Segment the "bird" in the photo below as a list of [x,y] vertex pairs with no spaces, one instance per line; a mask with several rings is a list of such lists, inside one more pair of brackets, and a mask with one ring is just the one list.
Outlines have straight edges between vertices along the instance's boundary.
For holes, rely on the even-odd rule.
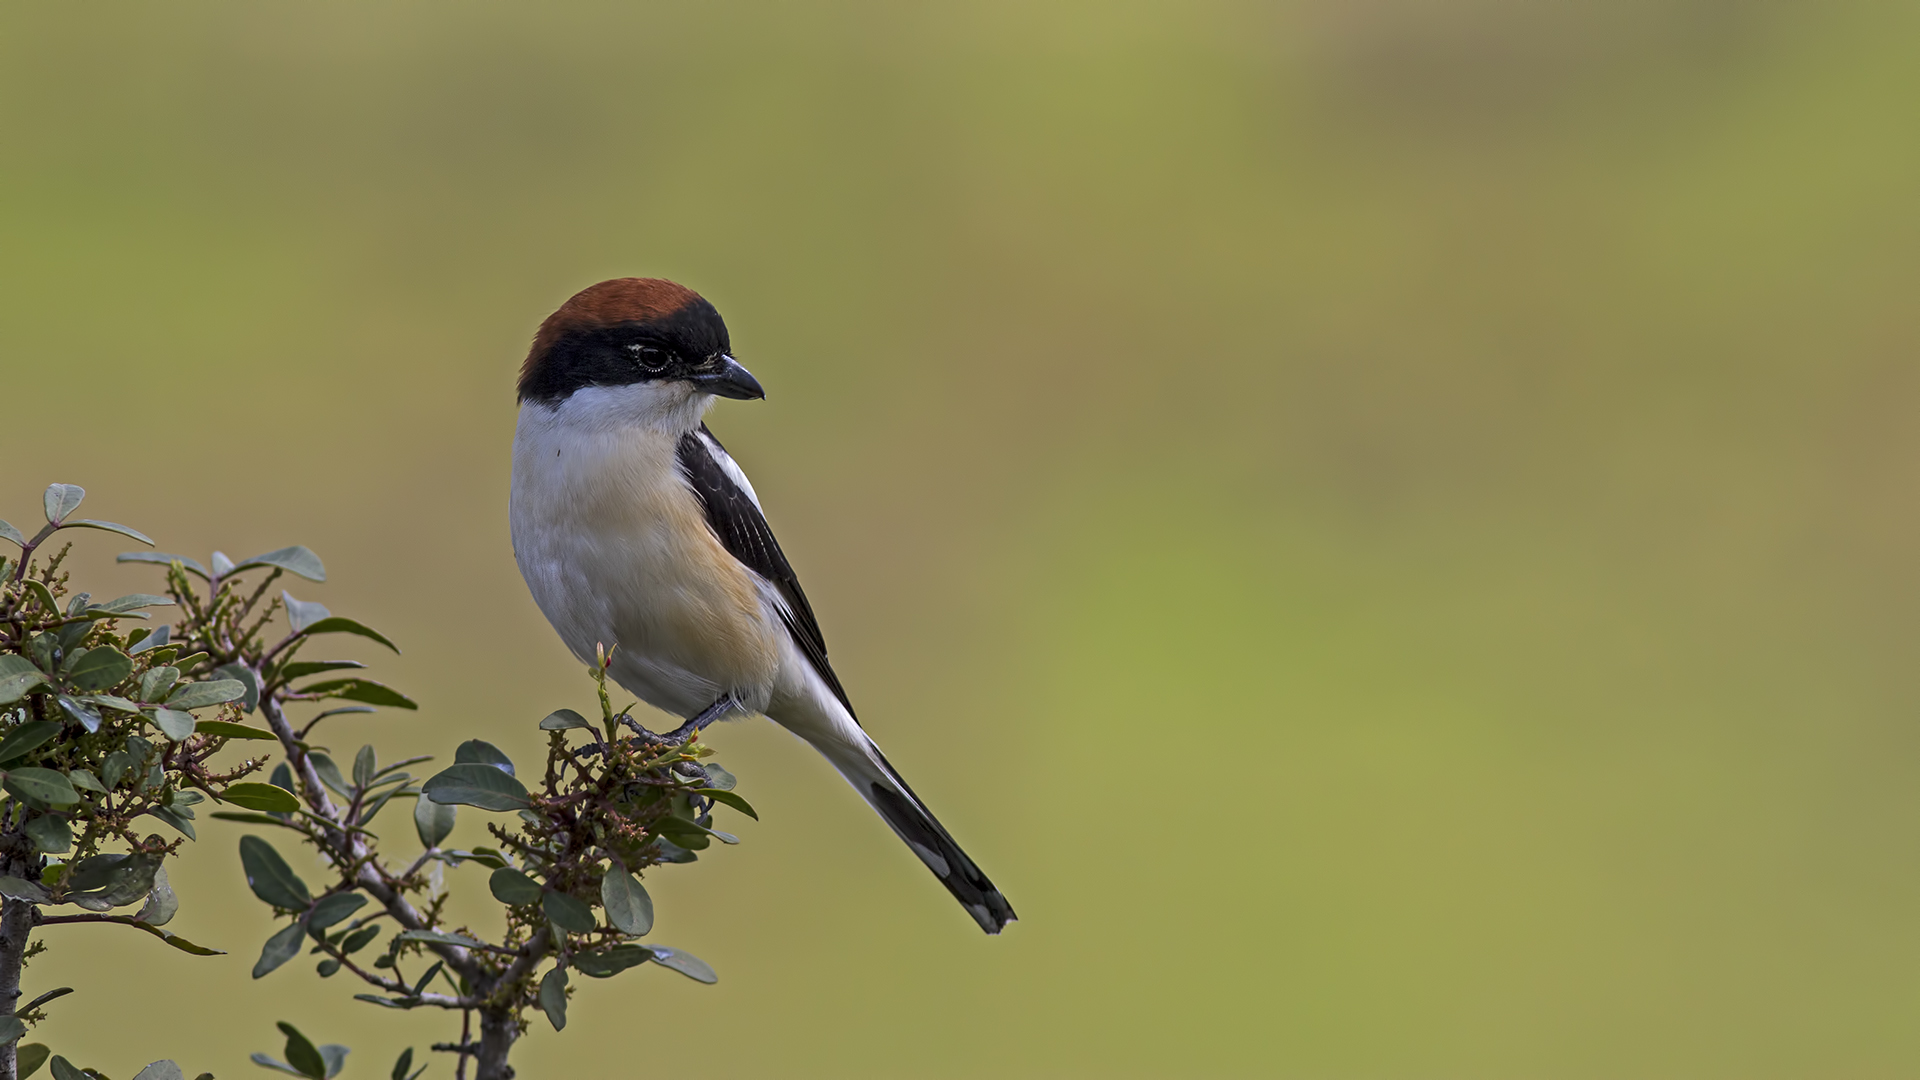
[[589,664],[608,647],[607,675],[637,698],[686,722],[666,737],[685,740],[719,719],[763,714],[816,749],[924,863],[987,933],[997,934],[1016,918],[1012,906],[917,796],[859,723],[848,695],[832,667],[818,621],[745,473],[703,422],[716,399],[761,400],[766,393],[734,355],[726,325],[713,304],[689,288],[660,278],[619,278],[594,284],[571,297],[541,323],[520,371],[509,502],[514,557],[536,604],[574,656]]

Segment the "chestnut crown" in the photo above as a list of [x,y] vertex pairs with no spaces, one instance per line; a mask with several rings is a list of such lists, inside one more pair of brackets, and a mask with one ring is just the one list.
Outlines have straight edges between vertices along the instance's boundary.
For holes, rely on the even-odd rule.
[[601,282],[577,293],[542,323],[522,368],[518,384],[519,401],[555,405],[585,387],[678,381],[692,382],[701,391],[734,398],[757,398],[765,396],[757,382],[732,358],[727,328],[714,306],[693,291],[668,280],[652,278],[622,278]]

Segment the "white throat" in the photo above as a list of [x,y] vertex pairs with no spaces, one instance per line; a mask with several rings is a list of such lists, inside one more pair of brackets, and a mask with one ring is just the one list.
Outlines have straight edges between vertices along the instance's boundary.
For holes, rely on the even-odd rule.
[[716,399],[683,380],[611,386],[595,386],[579,389],[553,407],[530,401],[521,408],[522,424],[531,418],[580,435],[603,435],[637,428],[677,438],[696,429]]

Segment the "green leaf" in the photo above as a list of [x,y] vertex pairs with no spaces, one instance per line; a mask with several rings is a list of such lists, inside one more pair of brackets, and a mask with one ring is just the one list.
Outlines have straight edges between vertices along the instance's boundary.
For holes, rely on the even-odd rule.
[[708,778],[708,788],[703,789],[703,793],[710,794],[712,790],[731,791],[737,786],[737,781],[734,775],[717,764],[709,763],[702,767]]
[[194,943],[176,934],[153,927],[136,924],[141,929],[148,931],[170,946],[191,955],[202,956],[226,955],[225,951],[208,948]]
[[116,561],[122,563],[149,563],[161,565],[170,565],[177,562],[186,570],[195,574],[203,579],[208,579],[210,575],[204,566],[192,558],[173,554],[154,552],[127,552],[118,554]]
[[90,733],[97,732],[103,721],[99,712],[86,704],[65,695],[56,695],[55,699],[60,709],[76,720]]
[[137,715],[146,707],[127,698],[107,693],[97,693],[81,696],[79,700],[104,709],[110,709],[126,713]]
[[264,945],[261,953],[252,970],[252,978],[258,979],[278,968],[300,953],[305,932],[301,924],[297,921],[275,933]]
[[351,790],[337,765],[328,754],[314,751],[309,753],[309,759],[323,783],[335,792],[345,798],[351,798]]
[[156,702],[164,701],[166,696],[178,681],[181,670],[175,666],[163,665],[151,668],[142,674],[139,681],[138,695],[141,701]]
[[409,1071],[411,1067],[413,1056],[413,1049],[409,1047],[402,1052],[396,1062],[391,1073],[391,1080],[409,1080]]
[[84,790],[105,794],[108,789],[90,772],[84,769],[74,769],[67,774],[69,780],[77,790]]
[[89,607],[77,614],[77,618],[98,622],[111,619],[136,619],[145,620],[151,618],[151,614],[146,612],[115,612],[107,611],[97,607]]
[[255,1064],[265,1068],[290,1075],[303,1077],[307,1075],[287,1064],[264,1053],[255,1052],[249,1055],[249,1059]]
[[697,794],[710,798],[716,802],[730,807],[744,813],[753,819],[758,820],[757,813],[743,797],[729,790],[707,788],[697,789]]
[[591,726],[583,716],[574,710],[563,708],[553,712],[541,720],[538,726],[543,730],[553,731],[577,728],[587,728]]
[[43,500],[46,519],[50,523],[58,523],[78,508],[85,496],[84,489],[77,485],[56,483],[49,486],[44,493]]
[[11,876],[0,876],[0,896],[41,904],[53,903],[52,895],[43,884]]
[[171,627],[164,625],[154,630],[147,636],[142,639],[130,649],[130,655],[138,655],[169,643],[171,636]]
[[163,1059],[151,1063],[134,1076],[132,1080],[185,1080],[184,1073],[176,1063],[170,1060]]
[[316,582],[324,582],[326,578],[324,568],[318,556],[304,546],[295,545],[245,559],[233,568],[233,572],[258,567],[276,567]]
[[33,1075],[46,1063],[51,1053],[49,1048],[44,1043],[20,1044],[16,1050],[16,1060],[17,1076],[23,1080]]
[[519,870],[504,867],[493,871],[489,878],[489,888],[495,898],[501,902],[513,906],[531,904],[541,900],[543,893],[541,886]]
[[55,1054],[50,1060],[51,1072],[54,1080],[94,1080],[88,1074],[74,1067],[63,1057]]
[[417,704],[399,692],[376,681],[359,678],[350,678],[325,681],[299,688],[295,692],[302,694],[316,694],[326,697],[408,709],[417,709]]
[[347,1046],[336,1044],[322,1044],[318,1048],[326,1067],[326,1077],[331,1078],[337,1076],[344,1066],[345,1058],[350,1051]]
[[324,605],[316,602],[302,602],[293,597],[289,592],[283,591],[282,597],[292,632],[296,634],[329,617],[330,612]]
[[352,932],[341,943],[339,948],[343,955],[350,955],[362,949],[378,936],[381,931],[381,926],[375,922]]
[[578,899],[560,892],[548,891],[542,895],[542,906],[549,919],[562,929],[575,933],[589,933],[597,928],[598,922],[591,907]]
[[354,999],[380,1005],[391,1009],[406,1010],[416,1007],[419,1002],[401,998],[387,998],[369,994],[354,994]]
[[425,971],[426,972],[417,979],[411,991],[411,996],[416,997],[422,996],[435,977],[444,969],[444,961],[437,961]]
[[658,820],[654,827],[659,833],[692,850],[699,850],[707,846],[707,838],[718,838],[729,844],[738,843],[738,839],[730,834],[710,829],[688,819],[669,815]]
[[366,744],[357,752],[353,767],[353,780],[357,787],[366,788],[371,784],[377,770],[377,755],[372,744]]
[[475,739],[464,742],[457,747],[454,762],[458,764],[481,764],[494,766],[510,776],[515,776],[515,770],[512,762],[504,753],[490,743]]
[[15,527],[4,520],[0,520],[0,539],[5,539],[20,547],[24,548],[26,540],[23,534]]
[[571,966],[585,975],[595,978],[607,978],[652,959],[652,951],[645,946],[628,944],[591,952],[576,953],[570,959]]
[[73,863],[67,885],[69,898],[92,910],[102,910],[131,903],[144,898],[151,893],[163,856],[134,853],[94,855]]
[[686,864],[698,861],[698,854],[693,850],[684,848],[663,837],[658,837],[653,844],[657,852],[656,858],[659,862],[675,864]]
[[297,811],[300,807],[300,802],[294,794],[275,785],[255,782],[242,782],[229,785],[220,795],[222,801],[251,810],[267,812],[286,813]]
[[459,934],[423,929],[410,929],[396,935],[395,941],[415,941],[444,944],[473,948],[483,948],[483,943],[473,938]]
[[466,861],[473,861],[493,869],[498,869],[509,865],[508,861],[492,848],[478,847],[472,851],[450,849],[440,853],[440,858],[452,865],[457,866]]
[[215,675],[241,683],[245,690],[239,699],[243,712],[252,713],[257,707],[261,691],[259,678],[251,668],[244,664],[235,662],[219,666],[214,671]]
[[276,907],[297,911],[304,911],[311,902],[311,894],[307,886],[291,869],[273,846],[256,836],[249,835],[241,838],[240,847],[241,857],[248,884],[259,898]]
[[101,777],[106,787],[110,790],[117,788],[135,763],[133,756],[123,749],[108,754],[102,764]]
[[0,676],[33,672],[40,670],[33,662],[25,656],[14,653],[0,653]]
[[221,721],[201,721],[195,724],[194,730],[199,733],[231,739],[276,741],[276,736],[270,732],[236,723]]
[[682,817],[662,817],[661,821],[653,822],[655,832],[690,851],[706,851],[712,832]]
[[568,980],[564,967],[556,965],[542,980],[538,993],[538,1003],[556,1031],[563,1030],[566,1024],[566,989]]
[[35,579],[29,578],[25,580],[29,591],[33,596],[39,606],[52,616],[61,614],[58,604],[47,585]]
[[90,610],[107,611],[121,613],[149,607],[166,606],[174,606],[176,602],[167,596],[152,594],[141,594],[137,593],[122,596],[102,604],[90,605]]
[[148,895],[147,901],[135,915],[135,919],[150,926],[159,927],[169,922],[178,911],[178,897],[170,887],[164,867],[156,870],[154,884]]
[[276,1026],[287,1037],[285,1052],[288,1063],[302,1074],[316,1080],[327,1080],[327,1065],[317,1049],[302,1033],[286,1022],[278,1022]]
[[201,682],[188,682],[176,688],[168,698],[167,704],[174,709],[189,710],[243,699],[246,693],[245,685],[231,678]]
[[391,799],[399,795],[418,795],[417,789],[410,789],[403,783],[384,792],[364,807],[354,824],[361,827],[367,826]]
[[453,765],[425,782],[423,792],[435,803],[472,805],[486,810],[501,811],[526,809],[530,807],[527,790],[518,780],[492,765],[467,763]]
[[32,721],[20,725],[0,741],[0,763],[8,762],[21,757],[59,735],[64,725],[53,721]]
[[321,720],[335,715],[352,714],[370,714],[378,711],[370,706],[357,705],[355,706],[339,707],[322,711],[314,716],[307,726],[309,730]]
[[73,987],[60,987],[41,994],[15,1010],[13,1015],[22,1017],[46,1004],[75,992]]
[[189,839],[197,841],[197,834],[186,813],[171,807],[153,807],[146,812],[174,827]]
[[143,533],[124,525],[96,519],[75,519],[66,521],[61,526],[65,528],[80,527],[107,531],[126,536],[151,546],[153,541]]
[[321,620],[305,628],[304,633],[309,636],[326,633],[347,633],[362,636],[378,642],[386,646],[397,654],[402,653],[395,644],[381,633],[354,620],[342,617],[332,616]]
[[642,947],[651,951],[655,962],[678,972],[699,982],[710,984],[717,983],[717,975],[710,965],[686,952],[677,949],[661,946],[647,945]]
[[305,661],[286,663],[277,674],[282,683],[332,670],[353,669],[364,669],[367,665],[357,661]]
[[14,1042],[26,1034],[25,1024],[19,1019],[11,1014],[0,1015],[0,1045]]
[[654,921],[654,911],[650,896],[638,880],[616,863],[609,867],[602,880],[601,897],[609,922],[623,933],[634,936],[642,936],[650,932]]
[[250,813],[223,811],[216,811],[209,814],[211,818],[226,821],[273,826],[291,827],[290,822],[280,817],[276,817],[261,813]]
[[49,814],[35,816],[29,820],[23,830],[40,852],[48,854],[64,853],[71,849],[73,837],[69,824],[62,818]]
[[456,818],[456,808],[452,805],[441,804],[423,796],[417,800],[413,815],[418,836],[425,848],[436,848],[449,835],[454,827]]
[[367,903],[367,897],[355,892],[339,892],[320,898],[308,917],[309,931],[323,930],[342,921]]
[[37,670],[0,675],[0,705],[10,705],[22,699],[35,686],[47,683],[47,677]]
[[65,806],[78,804],[80,797],[64,774],[49,769],[28,767],[8,770],[5,774],[4,788],[17,797],[35,799],[52,806]]
[[71,684],[81,690],[89,692],[105,691],[121,682],[131,673],[132,660],[112,646],[101,646],[85,651],[72,660],[67,675]]
[[191,713],[172,708],[154,708],[151,715],[156,727],[171,741],[180,742],[193,735],[197,729],[195,718]]

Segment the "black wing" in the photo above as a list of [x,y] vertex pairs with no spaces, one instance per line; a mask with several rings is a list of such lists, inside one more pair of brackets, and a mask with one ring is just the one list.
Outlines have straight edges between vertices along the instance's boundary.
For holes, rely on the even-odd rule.
[[714,452],[732,460],[704,424],[682,437],[677,446],[678,463],[704,508],[707,522],[726,550],[743,564],[775,586],[786,605],[781,615],[788,631],[838,699],[852,713],[850,701],[828,662],[824,637],[797,578],[754,499],[735,482]]

